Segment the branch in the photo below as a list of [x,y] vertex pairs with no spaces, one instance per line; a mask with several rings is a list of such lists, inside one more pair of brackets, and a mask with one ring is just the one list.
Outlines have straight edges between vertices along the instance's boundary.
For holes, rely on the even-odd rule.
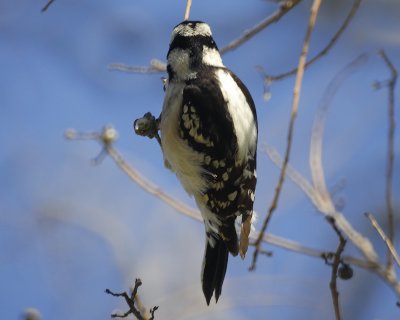
[[41,9],[41,13],[42,12],[48,11],[47,10],[49,7],[55,0],[49,0],[45,6]]
[[[388,237],[380,226],[379,224],[372,214],[367,212],[366,214],[365,212],[366,217],[370,220],[372,226],[374,227],[385,243],[389,251],[390,256],[393,257],[399,267],[400,267],[400,258],[393,244],[392,240]],[[388,271],[390,270],[389,268]]]
[[[331,224],[339,239],[339,243],[336,251],[333,257],[331,276],[330,283],[330,287],[333,305],[334,306],[335,316],[336,320],[342,320],[339,298],[339,293],[337,287],[337,279],[339,267],[342,262],[341,255],[343,253],[346,243],[346,241],[341,232],[337,227],[333,219],[328,219],[328,222]],[[352,269],[349,276],[352,277]]]
[[275,190],[275,194],[268,212],[263,224],[258,238],[255,244],[256,248],[253,255],[253,260],[250,269],[254,271],[256,262],[260,248],[262,237],[266,230],[273,213],[275,210],[278,204],[280,194],[284,180],[287,165],[289,161],[290,153],[292,144],[294,125],[298,111],[302,81],[304,72],[305,63],[308,51],[311,36],[316,20],[321,2],[321,0],[314,0],[312,5],[310,17],[308,26],[303,44],[303,46],[299,61],[297,74],[294,89],[292,107],[291,116],[288,130],[287,143],[284,160],[280,174],[278,183]]
[[[305,68],[307,68],[329,52],[329,51],[335,44],[346,29],[353,18],[357,11],[360,6],[362,0],[354,0],[353,4],[349,12],[344,21],[340,27],[325,47],[317,54],[306,63]],[[289,76],[294,75],[297,71],[297,67],[291,70],[278,75],[270,75],[266,74],[264,75],[267,81],[269,82],[277,80],[281,80]]]
[[140,311],[140,309],[142,309],[136,306],[137,302],[137,294],[138,288],[142,285],[142,281],[140,279],[136,279],[134,288],[133,288],[131,296],[130,296],[125,292],[119,293],[115,293],[108,289],[105,290],[106,293],[111,295],[114,296],[118,297],[122,296],[125,300],[129,307],[129,310],[123,314],[119,314],[115,313],[110,316],[113,318],[126,318],[129,314],[133,314],[138,320],[154,320],[154,314],[155,312],[158,308],[158,306],[153,307],[150,311],[151,317],[149,318],[141,313],[145,313]]
[[337,277],[339,266],[341,259],[341,255],[344,249],[346,242],[346,240],[342,237],[341,237],[335,254],[334,261],[332,265],[332,270],[331,274],[330,287],[332,298],[335,314],[336,320],[340,320],[341,318],[341,314],[339,298],[339,293],[337,289]]
[[189,18],[190,12],[192,1],[193,0],[187,0],[187,1],[184,17],[184,21],[188,20]]
[[[381,50],[380,55],[391,72],[391,76],[388,82],[389,97],[388,108],[388,118],[389,122],[388,139],[387,170],[386,168],[386,200],[388,224],[388,234],[390,242],[393,243],[395,234],[394,219],[393,190],[392,192],[393,178],[394,165],[395,155],[394,149],[395,129],[395,99],[394,95],[398,74],[396,69],[386,54],[385,51]],[[392,257],[395,257],[389,247],[389,251],[387,263],[387,270],[392,269],[393,261]]]
[[163,62],[157,59],[152,59],[150,62],[150,66],[130,66],[125,64],[119,63],[113,63],[109,65],[109,69],[112,70],[125,72],[132,73],[148,74],[161,73],[166,72],[166,64]]
[[225,54],[226,52],[231,51],[235,49],[253,37],[258,33],[267,27],[271,24],[277,22],[292,9],[302,1],[300,0],[287,0],[279,6],[278,10],[260,22],[250,29],[245,31],[242,36],[230,42],[227,46],[223,47],[220,51],[221,54]]

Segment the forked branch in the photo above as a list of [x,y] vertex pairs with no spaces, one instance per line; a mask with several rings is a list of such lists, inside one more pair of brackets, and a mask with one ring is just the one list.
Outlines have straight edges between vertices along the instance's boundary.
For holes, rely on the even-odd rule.
[[129,310],[122,314],[114,313],[110,316],[113,318],[125,318],[132,314],[136,317],[137,320],[154,320],[154,314],[158,307],[158,305],[150,309],[150,318],[146,315],[144,311],[137,305],[137,294],[138,288],[142,285],[142,281],[139,279],[135,279],[135,285],[130,296],[125,292],[119,293],[115,293],[108,289],[105,290],[106,293],[117,297],[123,297],[129,307]]
[[[354,0],[353,4],[348,14],[342,24],[328,43],[322,50],[309,60],[306,63],[305,68],[307,68],[329,52],[347,28],[357,11],[360,6],[362,0]],[[285,78],[296,74],[297,68],[293,69],[278,75],[271,75],[265,74],[264,76],[269,83],[272,81],[281,80]]]

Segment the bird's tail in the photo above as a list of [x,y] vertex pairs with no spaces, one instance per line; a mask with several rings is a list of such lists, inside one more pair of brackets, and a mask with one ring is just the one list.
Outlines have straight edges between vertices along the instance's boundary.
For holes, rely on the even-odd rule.
[[228,255],[229,251],[226,244],[223,240],[219,239],[212,239],[216,241],[213,241],[214,246],[210,246],[210,241],[206,240],[206,246],[204,258],[203,262],[202,277],[202,287],[208,306],[214,291],[215,293],[215,298],[217,303],[219,298],[222,291],[222,287],[224,280],[227,267],[228,259]]

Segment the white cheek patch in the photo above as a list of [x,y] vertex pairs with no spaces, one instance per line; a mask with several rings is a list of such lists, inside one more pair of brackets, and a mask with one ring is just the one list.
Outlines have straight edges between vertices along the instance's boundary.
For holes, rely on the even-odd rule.
[[219,51],[213,48],[210,48],[206,46],[203,46],[203,57],[202,61],[204,64],[219,67],[224,67]]
[[174,49],[169,53],[168,58],[168,64],[172,67],[174,72],[179,75],[186,75],[190,73],[190,59],[189,54],[186,50],[178,49]]

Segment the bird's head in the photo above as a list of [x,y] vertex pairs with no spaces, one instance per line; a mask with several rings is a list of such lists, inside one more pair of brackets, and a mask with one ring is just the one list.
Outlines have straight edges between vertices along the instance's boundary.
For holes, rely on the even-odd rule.
[[200,21],[184,21],[176,26],[173,30],[170,43],[169,50],[167,55],[168,65],[168,71],[170,79],[174,77],[182,79],[189,78],[206,66],[223,66],[222,60],[216,44],[212,36],[211,30],[208,24]]

